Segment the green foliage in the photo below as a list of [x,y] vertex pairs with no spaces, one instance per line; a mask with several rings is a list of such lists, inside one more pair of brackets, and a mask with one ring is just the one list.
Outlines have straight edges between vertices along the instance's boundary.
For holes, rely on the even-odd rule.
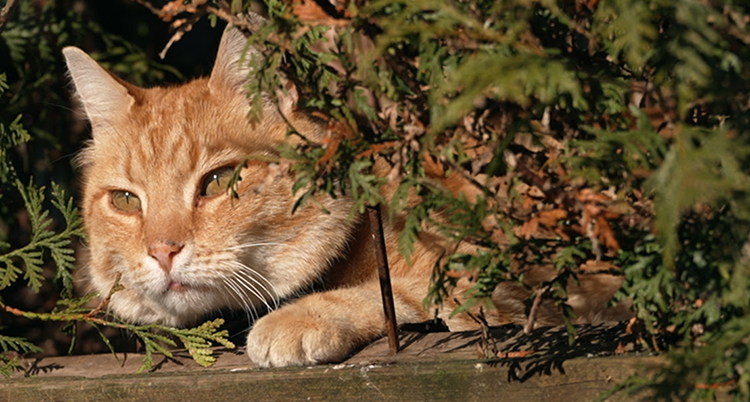
[[[205,367],[212,365],[215,361],[211,347],[218,344],[230,349],[235,347],[233,343],[227,340],[228,332],[224,330],[218,330],[225,320],[219,318],[205,323],[197,327],[188,329],[179,329],[158,324],[136,325],[125,323],[101,313],[104,304],[93,310],[84,307],[84,304],[92,299],[94,295],[88,295],[82,298],[63,300],[51,313],[35,313],[22,311],[0,304],[7,312],[35,320],[69,322],[87,322],[98,330],[102,327],[112,327],[127,330],[134,334],[143,344],[143,350],[144,354],[139,372],[152,368],[154,364],[154,354],[160,354],[169,357],[173,357],[173,353],[168,348],[177,346],[175,338],[179,340],[196,362]],[[39,348],[20,339],[6,337],[0,339],[0,344],[5,351],[12,350],[24,352],[33,351],[39,351]],[[100,336],[115,357],[117,357],[106,336],[99,330]],[[3,362],[7,365],[14,365],[13,360]]]
[[188,351],[197,363],[205,367],[212,365],[215,361],[210,348],[216,344],[222,345],[226,348],[231,349],[235,347],[233,343],[229,342],[226,338],[228,334],[227,330],[217,331],[225,321],[219,318],[212,321],[208,321],[198,327],[190,329],[168,329],[168,333],[178,338]]
[[23,353],[34,352],[42,352],[41,348],[29,342],[22,338],[5,336],[0,333],[0,350],[3,354],[0,354],[0,375],[7,377],[12,376],[13,371],[22,369],[17,355],[15,356],[9,354],[9,352],[19,352]]
[[[315,199],[314,194],[353,195],[358,211],[368,204],[389,202],[390,215],[404,225],[398,248],[408,259],[424,229],[437,231],[461,244],[475,245],[475,252],[446,253],[435,268],[426,306],[447,298],[458,278],[470,278],[474,284],[456,314],[484,302],[502,280],[522,284],[524,267],[542,263],[557,269],[555,279],[529,289],[531,294],[554,300],[570,318],[566,286],[576,281],[581,265],[591,262],[613,264],[626,281],[616,298],[629,300],[648,340],[662,335],[679,339],[667,352],[669,364],[652,378],[633,377],[618,390],[654,389],[662,400],[711,398],[718,389],[727,389],[739,400],[749,399],[746,338],[750,331],[749,231],[748,116],[750,56],[747,6],[739,2],[710,3],[694,0],[675,2],[660,0],[578,2],[515,0],[501,2],[478,0],[448,2],[383,0],[351,2],[333,12],[267,0],[268,24],[246,27],[272,70],[256,70],[253,90],[270,94],[283,87],[277,68],[299,89],[302,106],[315,108],[328,124],[330,138],[320,143],[303,137],[300,146],[283,149],[280,157],[292,163],[299,203]],[[470,194],[449,191],[448,181],[462,180],[475,188]],[[376,189],[387,184],[394,194],[385,201]],[[324,32],[335,28],[335,40]]]
[[[20,193],[29,216],[32,236],[28,244],[20,248],[12,250],[7,250],[8,244],[0,244],[0,263],[0,290],[8,287],[22,275],[27,284],[34,292],[38,292],[44,279],[42,273],[45,251],[49,253],[57,268],[57,280],[61,281],[64,295],[70,296],[72,292],[72,276],[71,272],[74,267],[74,251],[70,248],[71,238],[83,236],[80,218],[71,198],[67,198],[62,190],[54,184],[52,194],[54,198],[52,203],[62,215],[66,223],[64,230],[56,233],[50,229],[52,222],[49,216],[49,211],[43,209],[44,195],[44,188],[37,188],[32,185],[25,186],[16,180],[16,187]],[[23,269],[15,262],[22,262]]]
[[[618,391],[653,390],[662,400],[712,398],[717,390],[727,390],[738,400],[750,399],[748,337],[750,333],[750,206],[748,174],[750,36],[747,5],[737,1],[722,2],[646,0],[604,0],[597,2],[460,0],[455,2],[387,0],[347,2],[334,12],[310,9],[317,2],[264,1],[268,23],[259,26],[232,16],[250,8],[250,1],[234,1],[229,14],[221,1],[182,2],[184,14],[205,13],[227,19],[254,34],[249,42],[264,54],[255,59],[250,90],[256,118],[263,94],[275,101],[286,89],[282,76],[295,85],[302,107],[314,109],[327,126],[327,139],[318,142],[289,127],[299,144],[281,149],[278,162],[296,175],[297,206],[323,195],[354,197],[356,214],[369,205],[388,203],[391,218],[404,225],[398,249],[409,257],[424,230],[437,231],[472,252],[448,250],[435,267],[425,306],[442,302],[460,277],[474,281],[456,315],[485,302],[497,284],[506,281],[523,284],[525,266],[548,265],[556,271],[553,279],[529,288],[531,310],[537,296],[554,301],[570,319],[566,287],[580,275],[579,267],[590,262],[610,264],[622,273],[625,283],[616,298],[629,300],[648,340],[665,334],[678,340],[665,352],[669,363],[649,379],[637,376],[618,386]],[[14,173],[4,183],[27,183],[34,165],[17,151],[25,140],[44,149],[71,149],[55,140],[60,121],[31,104],[32,95],[52,103],[67,104],[62,95],[40,90],[59,85],[60,66],[50,62],[71,35],[100,31],[75,14],[56,14],[55,1],[38,13],[29,5],[20,6],[17,19],[1,33],[14,62],[15,84],[0,75],[0,90],[5,90],[0,109],[0,173]],[[148,354],[169,353],[170,335],[181,339],[198,361],[209,363],[207,344],[224,342],[216,321],[185,333],[152,334],[153,327],[128,327],[142,339]],[[166,70],[143,64],[141,53],[115,38],[103,39],[111,52],[98,57],[136,82]],[[33,288],[40,283],[38,267],[47,255],[68,273],[69,255],[40,246],[11,261],[25,268],[3,270],[7,284],[22,277]],[[34,210],[39,241],[53,236],[44,207]],[[53,199],[71,226],[72,207],[53,186]],[[43,195],[32,186],[21,186],[22,202],[34,205]],[[26,350],[19,342],[5,341],[7,349]],[[452,191],[450,183],[465,183],[463,192]],[[385,185],[394,192],[389,200],[380,193]],[[23,249],[24,245],[7,243],[3,250]],[[126,63],[117,56],[135,53]],[[70,313],[83,314],[73,302]],[[4,225],[14,225],[13,220],[3,216]]]
[[[127,329],[133,332],[144,344],[144,354],[139,372],[150,369],[154,363],[154,354],[158,353],[167,357],[173,357],[172,352],[165,345],[174,347],[178,344],[172,338],[177,338],[197,363],[207,368],[216,362],[211,348],[215,345],[221,345],[229,349],[235,348],[234,344],[226,339],[228,335],[227,330],[217,330],[225,321],[219,318],[212,321],[208,321],[197,327],[189,329],[178,329],[155,324],[143,326],[122,325]],[[169,336],[159,334],[163,333]]]
[[[731,198],[735,192],[745,191],[750,183],[750,179],[740,166],[740,160],[745,159],[748,153],[748,146],[744,142],[733,139],[729,131],[723,128],[684,127],[666,155],[661,165],[646,184],[655,194],[656,226],[663,228],[671,228],[677,226],[683,213],[696,204],[711,204]],[[670,230],[661,233],[665,264],[671,264],[678,250],[677,232]]]
[[[8,160],[7,151],[12,148],[26,142],[30,139],[28,132],[24,130],[20,122],[22,116],[18,115],[9,125],[0,124],[0,181],[7,183],[14,175],[12,166]],[[5,81],[5,75],[0,73],[0,95],[7,87],[3,88]]]

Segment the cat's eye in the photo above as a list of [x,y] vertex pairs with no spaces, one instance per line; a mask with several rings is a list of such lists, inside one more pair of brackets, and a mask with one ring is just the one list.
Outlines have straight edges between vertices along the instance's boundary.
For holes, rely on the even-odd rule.
[[114,206],[118,209],[125,212],[135,212],[141,210],[141,202],[139,198],[134,194],[130,192],[122,190],[112,190],[111,193],[111,201]]
[[204,178],[201,187],[201,196],[208,197],[219,195],[226,192],[235,170],[233,167],[223,167],[209,172]]

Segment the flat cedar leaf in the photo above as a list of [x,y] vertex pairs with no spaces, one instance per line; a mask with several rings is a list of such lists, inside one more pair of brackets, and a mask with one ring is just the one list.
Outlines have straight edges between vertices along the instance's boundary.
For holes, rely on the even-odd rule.
[[98,297],[98,292],[91,292],[79,297],[72,297],[58,300],[53,312],[79,313],[91,310],[85,306]]
[[550,102],[562,95],[568,95],[572,97],[574,105],[583,109],[587,107],[575,73],[567,68],[564,63],[534,54],[522,54],[512,55],[501,53],[480,53],[468,60],[450,75],[435,96],[445,97],[461,88],[460,94],[447,102],[446,106],[441,106],[433,109],[431,115],[433,132],[438,132],[455,123],[473,109],[486,98],[515,102],[522,105],[530,104],[532,98],[545,102]]
[[223,319],[219,318],[212,321],[208,321],[195,328],[176,330],[169,330],[169,332],[177,336],[186,348],[193,359],[202,366],[207,367],[215,363],[212,347],[214,342],[218,343],[232,350],[236,346],[225,338],[228,336],[228,330],[216,331],[224,323]]
[[10,258],[5,258],[4,256],[0,256],[0,264],[4,265],[4,269],[1,265],[0,268],[0,290],[9,287],[23,272],[21,269],[15,266]]
[[621,1],[609,1],[598,4],[593,17],[594,25],[592,30],[601,33],[603,38],[607,38],[604,45],[610,55],[617,60],[622,55],[629,65],[635,69],[641,69],[652,53],[652,43],[659,33],[656,27],[652,22],[653,10],[646,1],[629,2]]
[[[150,327],[149,330],[141,332],[141,337],[145,342],[149,342],[156,347],[159,352],[163,353],[167,350],[165,348],[157,343],[157,341],[173,347],[177,345],[174,340],[164,335],[159,334],[151,331]],[[167,356],[171,357],[171,353]]]
[[577,268],[580,264],[581,260],[585,259],[587,254],[577,246],[563,247],[555,256],[553,261],[556,269],[559,271],[565,269],[573,269]]
[[173,358],[173,354],[170,351],[153,340],[153,338],[175,347],[174,341],[165,337],[152,333],[143,333],[136,332],[143,343],[145,353],[142,359],[142,364],[136,372],[140,373],[153,367],[154,362],[153,353],[159,353],[169,358]]
[[409,261],[414,250],[418,235],[421,230],[421,223],[425,216],[425,213],[423,209],[419,207],[415,207],[415,208],[407,210],[404,221],[404,226],[398,237],[398,251]]
[[100,338],[112,355],[119,364],[121,364],[119,357],[116,352],[113,346],[108,338],[101,330],[98,325],[94,324],[92,324],[92,326],[97,332]]
[[0,356],[0,373],[3,377],[10,378],[13,374],[14,371],[18,370],[22,370],[25,368],[21,364],[18,356],[13,356],[15,357],[9,358],[4,356]]
[[352,196],[354,200],[356,208],[359,213],[364,213],[366,206],[371,206],[378,205],[385,201],[379,191],[379,187],[382,183],[384,179],[376,177],[374,174],[363,173],[372,166],[372,162],[366,159],[354,162],[349,168],[349,178]]
[[220,328],[224,323],[224,319],[220,318],[217,318],[212,321],[208,321],[197,327],[194,329],[197,331],[209,333],[213,333],[216,329]]
[[44,187],[37,187],[32,185],[24,186],[20,181],[16,181],[16,187],[19,191],[23,199],[31,224],[31,233],[32,237],[29,243],[34,244],[54,234],[47,229],[51,223],[48,218],[49,214],[48,210],[42,210],[42,204],[44,200]]
[[44,262],[42,258],[42,251],[32,251],[30,252],[24,253],[19,256],[23,262],[25,267],[24,274],[24,278],[27,282],[27,285],[36,293],[38,292],[42,285],[44,278],[42,275],[42,265]]
[[413,186],[412,182],[402,181],[399,185],[393,195],[389,207],[389,216],[391,217],[405,209],[408,199],[410,190],[412,190]]
[[[573,324],[571,318],[568,314],[564,314],[564,323],[568,336],[568,342],[569,346],[573,346],[577,337],[577,329]],[[574,315],[570,310],[570,314]]]
[[142,373],[143,372],[152,368],[154,364],[154,359],[152,353],[149,349],[146,349],[146,351],[144,355],[141,360],[142,363],[140,367],[136,370],[136,374]]
[[[16,177],[14,169],[9,160],[8,151],[25,142],[29,141],[31,137],[21,124],[22,115],[18,115],[10,124],[6,126],[0,122],[0,183],[12,182]],[[5,73],[0,73],[0,93],[2,93],[4,88],[7,88],[5,77]]]
[[655,194],[656,224],[659,229],[659,236],[663,239],[665,263],[672,266],[679,247],[675,230],[682,214],[697,203],[710,203],[716,200],[730,197],[733,191],[747,188],[750,182],[750,178],[739,169],[739,162],[734,157],[738,147],[725,130],[709,130],[687,126],[683,126],[679,135],[667,154],[662,164],[647,183],[647,187]]
[[51,221],[48,210],[42,210],[42,204],[44,200],[43,187],[38,188],[32,185],[24,186],[20,181],[16,180],[15,184],[24,202],[31,224],[32,232],[30,242],[24,247],[11,251],[0,257],[0,264],[6,265],[5,269],[0,268],[0,289],[9,286],[21,272],[18,268],[13,265],[14,257],[24,264],[23,277],[30,288],[36,292],[40,289],[43,281],[42,268],[45,263],[43,250],[48,250],[58,269],[57,277],[63,279],[64,295],[69,295],[72,290],[72,277],[70,273],[74,267],[74,251],[69,247],[71,243],[70,237],[74,235],[82,235],[80,220],[70,198],[66,204],[59,202],[62,194],[57,186],[53,184],[53,205],[57,207],[63,215],[67,222],[67,228],[58,234],[50,230]]
[[73,280],[72,270],[75,268],[75,258],[73,249],[67,248],[69,242],[57,245],[65,248],[53,248],[50,253],[57,267],[56,275],[56,279],[62,282],[65,296],[72,294]]
[[462,303],[457,307],[450,313],[450,317],[453,317],[459,314],[468,312],[481,301],[477,298],[469,298],[469,299]]
[[192,354],[192,356],[196,362],[200,365],[204,367],[209,367],[213,365],[216,361],[216,358],[210,355],[198,355]]
[[33,344],[22,338],[18,337],[13,337],[0,334],[0,349],[3,352],[8,352],[13,351],[17,352],[26,353],[33,352],[38,353],[43,351],[41,348]]

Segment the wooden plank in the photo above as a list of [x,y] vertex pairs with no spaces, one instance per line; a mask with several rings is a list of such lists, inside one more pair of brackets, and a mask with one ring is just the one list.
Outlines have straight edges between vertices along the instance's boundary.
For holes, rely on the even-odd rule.
[[[492,329],[498,352],[534,351],[537,358],[543,357],[567,360],[578,356],[612,354],[619,345],[625,345],[632,350],[632,336],[627,336],[621,324],[591,327],[579,327],[578,345],[571,347],[568,343],[567,334],[563,328],[550,328],[535,330],[531,336],[522,336],[521,326],[509,326]],[[376,340],[343,363],[363,365],[420,362],[435,360],[467,360],[481,357],[482,341],[479,331],[461,332],[430,332],[402,331],[399,343],[404,346],[399,354],[391,355],[386,339]],[[118,360],[110,354],[74,356],[57,356],[25,360],[26,374],[38,377],[94,377],[119,374],[133,374],[140,367],[142,354],[118,354]],[[206,370],[195,363],[185,351],[175,351],[172,359],[157,357],[154,372]],[[248,369],[252,367],[242,349],[233,351],[217,350],[217,363],[210,370]],[[25,373],[17,373],[18,378]]]
[[[387,341],[382,339],[366,347],[342,364],[292,368],[260,369],[253,367],[241,351],[218,351],[217,365],[207,369],[197,366],[185,352],[176,352],[174,359],[162,359],[150,373],[134,374],[141,362],[139,354],[121,355],[122,365],[110,355],[53,357],[27,360],[29,379],[21,374],[11,379],[0,379],[0,402],[75,401],[136,401],[153,399],[162,402],[196,400],[203,402],[220,401],[325,401],[329,400],[460,401],[504,400],[509,401],[589,401],[635,372],[643,373],[661,362],[663,358],[634,353],[621,354],[623,350],[637,349],[632,335],[627,334],[622,324],[579,328],[578,342],[571,348],[564,328],[537,329],[529,336],[522,336],[520,327],[511,326],[493,329],[494,347],[504,358],[477,359],[478,352],[494,348],[476,332],[434,333],[402,332],[399,340],[404,349],[396,355],[389,355]],[[628,395],[616,395],[612,400],[628,401]]]
[[[205,402],[218,401],[349,401],[389,400],[400,401],[478,401],[502,399],[508,401],[581,401],[592,400],[644,364],[654,364],[656,357],[627,357],[579,358],[561,363],[560,370],[531,376],[522,381],[512,379],[525,364],[495,360],[489,362],[454,360],[419,363],[395,363],[388,365],[354,365],[320,366],[305,368],[212,370],[153,373],[140,375],[109,375],[96,378],[44,377],[9,380],[0,384],[0,400],[17,402],[34,401],[138,401],[154,399],[163,402],[197,400]],[[612,400],[627,400],[623,394]]]

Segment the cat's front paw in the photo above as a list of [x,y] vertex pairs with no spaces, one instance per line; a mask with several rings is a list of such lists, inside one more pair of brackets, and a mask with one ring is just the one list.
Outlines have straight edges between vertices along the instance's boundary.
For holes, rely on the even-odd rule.
[[276,367],[296,365],[309,365],[340,361],[346,358],[351,351],[357,346],[356,336],[339,320],[329,311],[318,311],[309,308],[302,303],[294,303],[269,314],[256,322],[248,335],[246,351],[252,362],[261,367]]

